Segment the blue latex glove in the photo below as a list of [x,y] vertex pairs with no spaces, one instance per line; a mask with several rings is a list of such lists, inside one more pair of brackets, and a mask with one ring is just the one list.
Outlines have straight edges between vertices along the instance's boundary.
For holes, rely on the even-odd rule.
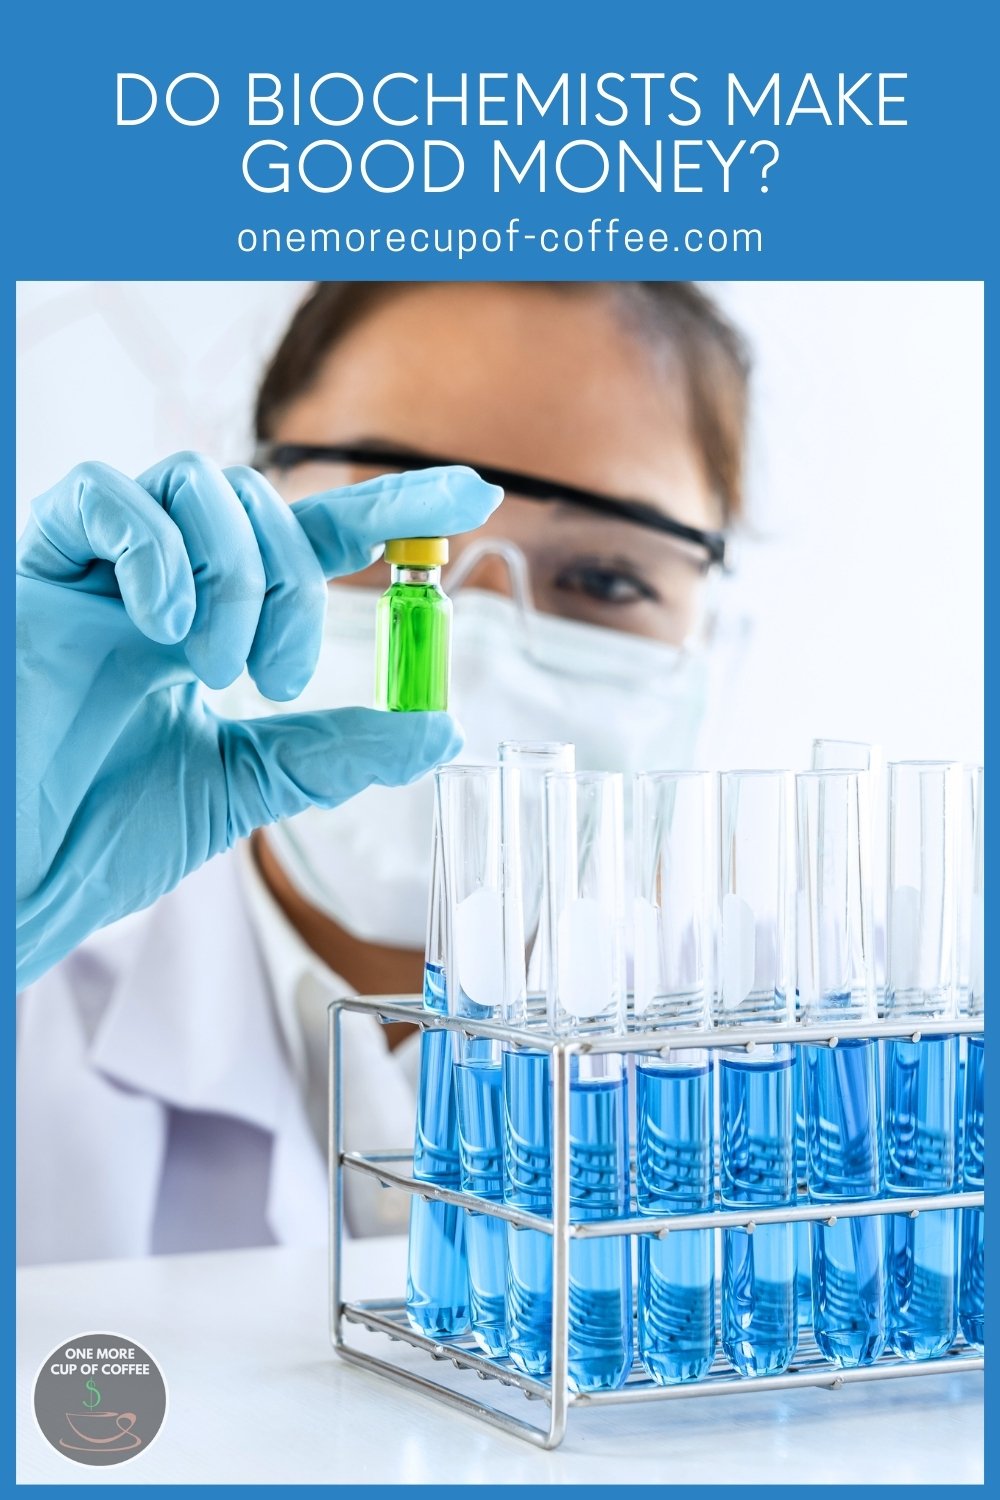
[[479,526],[499,503],[502,492],[457,466],[391,476],[287,505],[258,473],[245,467],[221,470],[196,454],[171,457],[133,481],[104,464],[84,464],[38,500],[17,552],[17,958],[19,986],[31,982],[99,927],[155,901],[194,869],[259,826],[293,815],[311,804],[332,808],[371,784],[406,785],[459,751],[462,736],[445,713],[389,714],[360,707],[236,722],[218,717],[201,700],[197,683],[225,687],[247,667],[262,693],[283,702],[301,692],[315,668],[322,637],[327,579],[365,568],[385,540],[397,537],[451,535]]

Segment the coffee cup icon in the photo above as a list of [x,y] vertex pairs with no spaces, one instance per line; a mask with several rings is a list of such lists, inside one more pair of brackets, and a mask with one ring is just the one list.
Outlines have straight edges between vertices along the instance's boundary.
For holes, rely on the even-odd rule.
[[[132,1430],[137,1419],[136,1414],[131,1412],[96,1412],[66,1413],[66,1420],[75,1435],[86,1448],[103,1448],[110,1452],[119,1452],[138,1447],[143,1440]],[[61,1438],[60,1444],[71,1449],[81,1446]]]

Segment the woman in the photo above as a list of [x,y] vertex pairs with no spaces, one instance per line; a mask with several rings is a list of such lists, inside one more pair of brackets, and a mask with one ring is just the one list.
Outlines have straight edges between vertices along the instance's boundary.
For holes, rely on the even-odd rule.
[[[741,489],[748,364],[738,336],[700,291],[686,284],[571,285],[320,284],[304,300],[264,376],[257,403],[258,468],[293,509],[277,520],[273,490],[248,470],[220,472],[189,458],[157,467],[138,484],[175,518],[187,501],[199,520],[184,535],[196,591],[227,549],[210,532],[221,511],[251,517],[247,559],[182,621],[157,619],[156,693],[116,633],[93,688],[119,703],[123,672],[162,732],[131,748],[129,716],[65,827],[75,838],[89,808],[115,816],[110,857],[105,822],[51,897],[56,856],[22,890],[38,977],[21,998],[21,1257],[38,1260],[316,1240],[325,1234],[325,1008],[333,994],[419,991],[426,901],[428,780],[395,790],[459,748],[451,722],[425,716],[324,717],[333,706],[370,700],[372,604],[388,580],[383,563],[363,567],[374,541],[422,521],[454,537],[445,584],[456,595],[454,704],[471,758],[492,754],[501,736],[573,739],[580,764],[631,769],[689,759],[705,690],[699,642]],[[150,548],[93,539],[114,505],[145,506],[122,475],[93,471],[39,503],[42,530],[23,545],[25,661],[30,662],[71,590],[57,663],[108,628],[133,630],[145,593],[124,599],[122,551],[136,568]],[[344,1100],[349,1144],[370,1148],[403,1143],[412,1128],[412,1086],[399,1036],[359,1021],[352,1028]],[[360,1182],[347,1208],[355,1234],[401,1228],[405,1204]],[[49,811],[47,711],[23,766],[25,805]],[[221,688],[234,678],[233,662],[251,669],[216,705],[241,717],[202,739],[188,729],[208,722],[193,679]],[[232,574],[241,579],[282,648],[271,660],[233,602]],[[218,809],[209,795],[216,743],[242,779]],[[143,877],[119,891],[118,842],[137,841]],[[325,623],[316,624],[316,560],[326,576],[359,568],[329,587]],[[82,605],[74,590],[112,556],[119,566]],[[163,839],[163,798],[173,796],[182,836]],[[245,726],[295,694],[295,717]],[[130,910],[133,914],[79,942],[77,935]],[[66,720],[81,744],[81,703]],[[184,753],[162,757],[181,727]],[[33,702],[46,675],[27,673]],[[185,680],[170,676],[183,650]]]

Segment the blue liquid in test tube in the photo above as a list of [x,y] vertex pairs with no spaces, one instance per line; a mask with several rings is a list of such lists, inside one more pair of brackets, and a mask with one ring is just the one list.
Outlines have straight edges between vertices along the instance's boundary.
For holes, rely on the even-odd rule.
[[[967,1341],[981,1351],[984,1346],[984,1209],[976,1208],[963,1211],[959,1310],[962,1333]],[[984,1035],[969,1037],[967,1057],[963,1173],[963,1188],[967,1191],[982,1191],[984,1186]]]
[[[789,1024],[792,934],[790,898],[793,817],[791,776],[786,772],[725,772],[720,779],[721,918],[720,969],[715,1004],[716,1022],[737,1028]],[[796,1072],[790,1043],[756,1044],[752,1051],[725,1049],[719,1056],[720,1192],[723,1208],[792,1208],[796,1200]],[[798,1338],[795,1223],[788,1222],[722,1230],[722,1347],[736,1371],[748,1377],[781,1374],[791,1362]]]
[[[465,1214],[460,1208],[415,1197],[411,1199],[406,1312],[416,1330],[435,1338],[447,1339],[461,1336],[469,1329],[469,1293],[465,1246]],[[413,1166],[413,1177],[438,1186],[457,1190],[461,1184],[452,1036],[444,1030],[427,1030],[421,1036],[420,1070]],[[424,999],[427,1009],[443,1013],[447,1008],[443,967],[429,962],[425,967]]]
[[[563,1038],[620,1036],[625,1026],[623,787],[618,774],[559,771],[545,776],[545,986],[549,1032]],[[621,1054],[601,1052],[569,1059],[568,1207],[570,1223],[619,1218],[627,1213],[629,1176],[626,1074]],[[615,1389],[625,1381],[633,1363],[633,1318],[630,1241],[626,1235],[570,1242],[568,1261],[568,1385],[576,1393]],[[509,1203],[550,1216],[553,1208],[552,1059],[533,1049],[512,1049],[504,1057],[506,1191]],[[510,1227],[507,1311],[510,1355],[516,1365],[532,1374],[550,1374],[553,1306],[552,1238],[544,1233]],[[527,1004],[519,1006],[528,1041]],[[526,1000],[528,965],[521,999]]]
[[[569,1267],[569,1380],[575,1391],[615,1389],[623,1382],[632,1366],[632,1307],[630,1242],[625,1235],[572,1243]],[[624,1217],[627,1210],[628,1152],[626,1078],[622,1068],[605,1077],[579,1077],[579,1059],[571,1062],[570,1101],[570,1222]]]
[[[958,1190],[958,1165],[955,1126],[958,1050],[957,1037],[936,1035],[918,1042],[890,1038],[885,1045],[886,1133],[886,1176],[889,1193],[949,1193]],[[905,1215],[892,1216],[890,1233],[891,1337],[895,1350],[908,1359],[928,1359],[945,1353],[957,1335],[958,1214],[951,1210],[923,1212],[914,1220]]]
[[[715,856],[714,780],[707,772],[646,772],[635,777],[633,858],[634,874],[634,1010],[636,1027],[655,1035],[656,1050],[636,1057],[636,1205],[640,1215],[662,1217],[710,1211],[714,1208],[714,1096],[711,1054],[706,1048],[672,1048],[671,1033],[698,1033],[708,1027],[718,874]],[[700,1379],[713,1365],[716,1348],[715,1230],[676,1229],[664,1237],[638,1234],[638,1345],[642,1363],[655,1382],[665,1385]]]
[[[805,1066],[810,1197],[816,1202],[831,1203],[880,1195],[877,1042],[861,1039],[841,1039],[836,1047],[805,1047]],[[850,1217],[813,1225],[813,1315],[815,1340],[822,1353],[842,1368],[869,1364],[881,1354],[886,1344],[886,1313],[885,1220],[880,1217]]]
[[[975,769],[971,873],[966,869],[962,872],[968,888],[967,962],[964,966],[969,979],[963,993],[962,1011],[981,1020],[984,1015],[984,822],[985,812],[983,767]],[[961,1103],[963,1128],[960,1150],[964,1191],[983,1191],[985,1151],[984,1113],[985,1101],[985,1063],[984,1036],[981,1032],[967,1037],[965,1077]],[[984,1210],[977,1208],[962,1211],[961,1220],[961,1249],[959,1303],[960,1326],[965,1339],[976,1349],[984,1348]]]
[[[508,1205],[547,1218],[551,1213],[551,1100],[549,1054],[522,1049],[505,1051],[503,1061],[504,1137],[505,1157],[505,1195]],[[507,1328],[509,1353],[515,1364],[529,1375],[547,1375],[551,1369],[552,1239],[543,1232],[509,1225],[508,1234]]]
[[[886,1006],[889,1017],[911,1022],[916,1033],[924,1019],[950,1020],[956,1015],[958,998],[957,853],[963,770],[957,763],[897,762],[889,767],[889,905]],[[959,1056],[958,1038],[945,1035],[913,1040],[889,1039],[885,1045],[885,1181],[887,1197],[954,1193],[959,1183],[956,1100]],[[958,1327],[958,1214],[952,1210],[933,1210],[916,1216],[894,1215],[890,1225],[889,1333],[891,1347],[906,1360],[922,1360],[944,1355],[954,1341]]]
[[[797,1315],[800,1334],[812,1327],[812,1230],[809,1222],[799,1222],[796,1226],[796,1269]],[[793,1087],[796,1113],[795,1128],[796,1178],[799,1185],[806,1183],[807,1172],[805,1068],[802,1047],[795,1047]]]
[[[494,1202],[503,1202],[503,1144],[501,1068],[499,1059],[474,1057],[475,1042],[466,1043],[466,1057],[456,1068],[462,1188]],[[507,1269],[506,1224],[501,1220],[469,1212],[466,1228],[472,1327],[477,1344],[491,1356],[500,1356],[507,1352],[505,1289]]]
[[[637,1204],[640,1213],[660,1215],[709,1211],[713,1208],[712,1113],[711,1067],[706,1059],[694,1065],[660,1063],[645,1058],[636,1066]],[[716,1337],[715,1314],[714,1230],[688,1230],[669,1234],[663,1241],[651,1235],[638,1238],[638,1344],[643,1365],[658,1383],[666,1384],[701,1378],[713,1364]]]
[[[573,746],[560,743],[508,741],[499,746],[500,775],[504,950],[504,1021],[513,1028],[528,1031],[532,1022],[544,1018],[548,962],[546,933],[544,776],[552,770],[573,770]],[[526,1048],[504,1049],[502,1063],[503,1190],[507,1205],[545,1217],[551,1213],[550,1076],[548,1052]],[[549,1235],[505,1224],[507,1248],[506,1317],[509,1353],[514,1364],[533,1376],[548,1374],[551,1360],[552,1248]]]
[[[454,1017],[481,1023],[498,1019],[502,999],[503,969],[499,772],[495,766],[442,766],[436,774],[436,801],[445,876],[445,935],[448,1012]],[[466,1029],[449,1035],[454,1057],[461,1187],[496,1204],[503,1199],[503,1174],[500,1047],[497,1042]],[[506,1224],[500,1219],[471,1209],[464,1212],[472,1333],[481,1350],[494,1358],[506,1354],[505,1282],[506,1278]]]
[[[569,1380],[573,1391],[612,1389],[621,1384],[632,1363],[632,1317],[629,1243],[625,1236],[571,1243],[569,1275]],[[580,1077],[578,1060],[572,1059],[570,1083],[570,1219],[574,1222],[623,1216],[627,1210],[628,1150],[625,1078],[623,1072],[611,1077]],[[547,1217],[552,1212],[550,1067],[548,1054],[526,1050],[504,1054],[506,1115],[505,1120],[507,1203]],[[511,1228],[508,1291],[508,1337],[510,1357],[526,1373],[545,1376],[551,1373],[552,1303],[552,1237],[539,1231]]]
[[[721,1197],[725,1207],[792,1206],[795,1200],[793,1076],[792,1048],[786,1044],[760,1049],[768,1055],[752,1061],[723,1056],[720,1060]],[[752,1234],[741,1228],[723,1231],[722,1342],[726,1355],[739,1372],[746,1375],[771,1375],[788,1368],[797,1340],[795,1224],[759,1225]]]
[[[813,1330],[818,1349],[833,1363],[845,1368],[871,1364],[885,1348],[887,1307],[885,1219],[879,1216],[837,1216],[836,1205],[880,1197],[882,1188],[878,1042],[865,1037],[839,1038],[835,1046],[809,1045],[802,1047],[805,1089],[807,1184],[811,1202],[830,1205],[834,1223],[815,1222],[811,1225]],[[796,778],[796,855],[797,901],[796,981],[801,1019],[808,1025],[825,1024],[835,1036],[841,1024],[855,1026],[875,1020],[876,1002],[871,895],[871,823],[868,771],[831,769],[800,773]]]

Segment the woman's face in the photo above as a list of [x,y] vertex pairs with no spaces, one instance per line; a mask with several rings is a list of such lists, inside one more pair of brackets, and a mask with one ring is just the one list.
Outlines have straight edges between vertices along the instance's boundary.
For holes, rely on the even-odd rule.
[[[271,437],[280,442],[385,447],[389,470],[393,448],[437,455],[472,465],[492,465],[625,499],[646,501],[676,520],[704,529],[717,529],[722,520],[692,433],[685,385],[661,339],[658,347],[628,327],[613,291],[566,291],[536,286],[454,285],[393,287],[333,346],[310,389],[285,407]],[[511,493],[480,534],[516,541],[528,559],[533,601],[542,610],[678,644],[696,627],[704,588],[704,556],[698,548],[632,522],[595,514],[565,502],[540,502]],[[279,477],[279,487],[288,500],[372,476],[374,469],[327,463],[301,465]],[[507,590],[507,568],[497,557],[484,557],[470,577],[475,586]],[[387,581],[382,562],[344,582],[381,589]],[[453,564],[469,538],[452,539]]]

